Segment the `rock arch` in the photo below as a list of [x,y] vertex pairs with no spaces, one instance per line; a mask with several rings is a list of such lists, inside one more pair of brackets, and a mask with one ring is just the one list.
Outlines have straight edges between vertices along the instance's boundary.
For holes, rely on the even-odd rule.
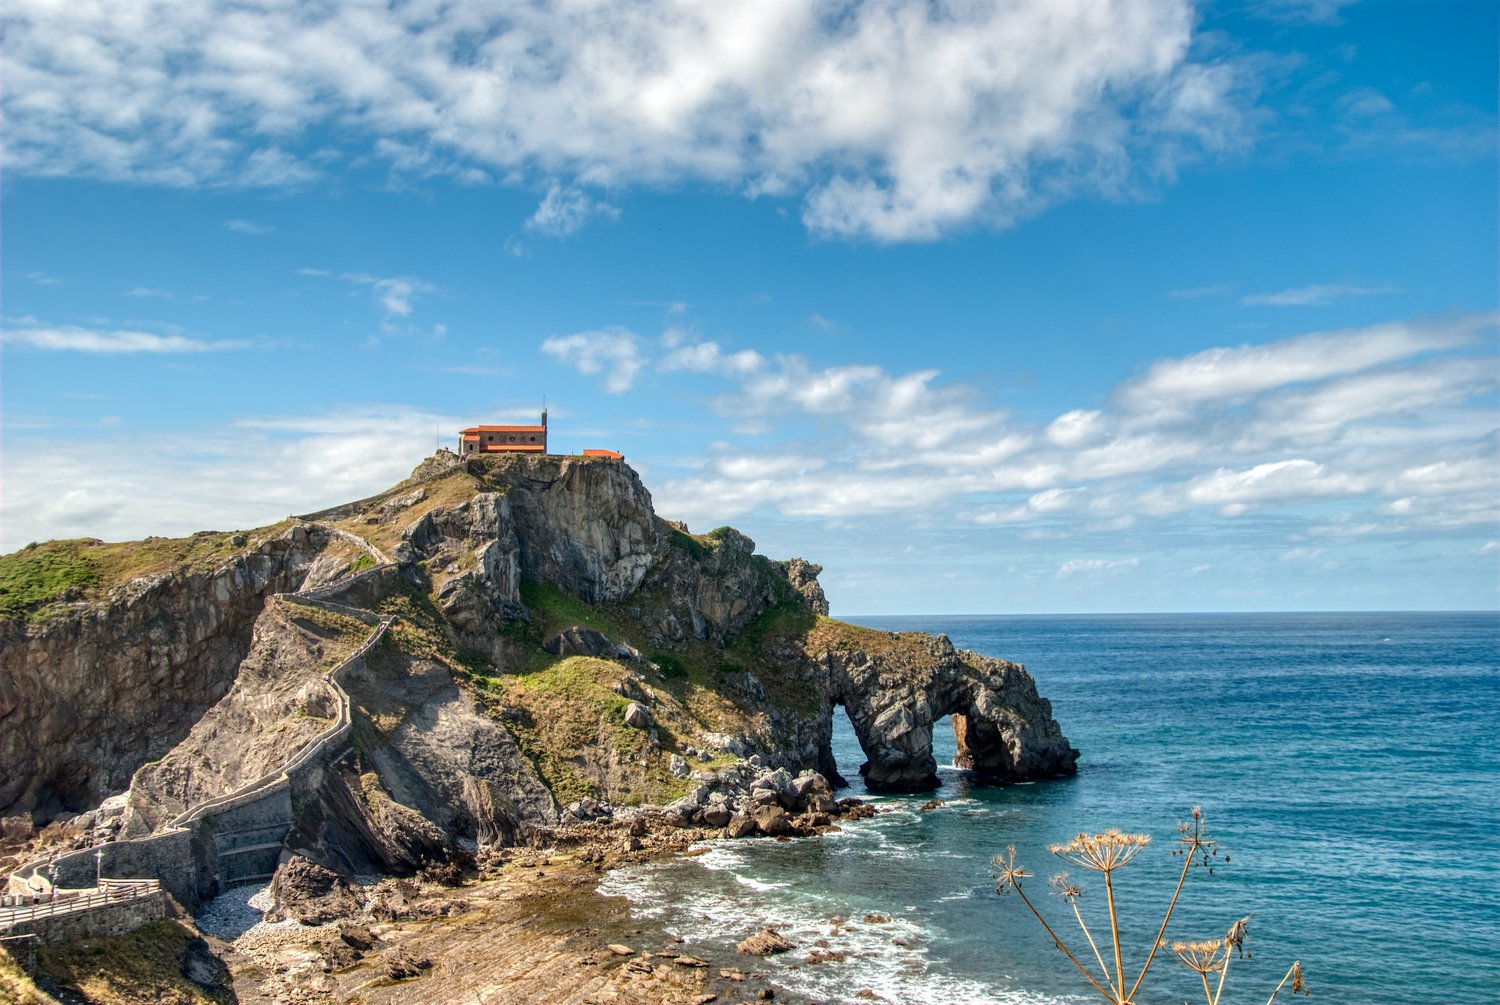
[[[948,637],[918,634],[868,633],[880,645],[831,647],[820,657],[828,673],[827,712],[829,731],[835,708],[843,705],[867,759],[861,770],[869,789],[889,791],[923,791],[939,785],[932,743],[934,724],[949,716],[958,746],[957,763],[987,781],[1008,782],[1074,774],[1078,753],[1067,741],[1053,717],[1049,701],[1038,695],[1033,677],[1021,665],[955,649]],[[833,759],[830,751],[820,758],[826,775]]]

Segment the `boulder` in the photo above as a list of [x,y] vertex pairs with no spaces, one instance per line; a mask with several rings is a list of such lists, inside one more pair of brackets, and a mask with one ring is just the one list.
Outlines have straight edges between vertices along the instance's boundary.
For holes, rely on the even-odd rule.
[[344,878],[300,855],[291,855],[278,868],[270,886],[275,905],[266,915],[268,921],[295,920],[307,925],[315,925],[358,915],[363,905],[357,890]]
[[792,807],[796,805],[798,793],[792,777],[783,767],[758,776],[751,785],[752,797],[758,791],[770,791],[782,805]]
[[831,785],[823,775],[813,771],[805,771],[792,780],[792,790],[794,794],[791,809],[802,811],[810,810],[815,812],[832,813],[836,806]]
[[643,705],[637,702],[632,702],[627,705],[624,714],[624,721],[627,726],[639,729],[647,729],[651,727],[653,721],[650,711]]
[[402,980],[417,976],[432,966],[430,958],[416,954],[405,947],[398,947],[386,960],[386,975],[393,980]]
[[725,836],[732,838],[742,838],[754,834],[756,830],[756,823],[747,814],[734,814],[725,827]]
[[341,924],[338,931],[339,937],[347,946],[362,953],[367,952],[373,948],[378,940],[367,926],[349,923],[351,924]]
[[761,805],[752,810],[751,817],[758,831],[767,836],[781,836],[793,834],[795,830],[790,817],[780,805]]
[[789,951],[797,947],[774,929],[766,928],[738,943],[736,951],[750,955],[765,956]]
[[603,634],[595,630],[581,626],[572,626],[557,633],[543,642],[543,649],[550,654],[559,656],[614,657],[618,648]]

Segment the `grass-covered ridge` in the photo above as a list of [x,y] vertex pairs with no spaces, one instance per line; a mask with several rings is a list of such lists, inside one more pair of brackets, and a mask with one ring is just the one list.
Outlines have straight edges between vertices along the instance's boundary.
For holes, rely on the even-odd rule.
[[486,480],[471,473],[465,465],[458,465],[438,474],[409,479],[382,493],[363,502],[357,511],[328,521],[332,526],[348,531],[369,541],[387,552],[395,548],[402,540],[404,531],[423,516],[438,509],[451,509],[468,501],[481,492],[502,490]]
[[921,662],[928,654],[934,636],[919,632],[893,632],[863,627],[825,617],[818,617],[816,624],[805,637],[809,652],[861,652],[871,657],[889,659],[908,664]]
[[[0,558],[0,617],[28,616],[65,596],[92,599],[137,577],[177,571],[209,571],[252,546],[251,536],[259,538],[281,529],[281,524],[251,532],[201,532],[185,538],[150,537],[139,541],[107,543],[94,539],[72,539],[33,544]],[[235,546],[230,540],[237,534],[244,534],[244,543]]]

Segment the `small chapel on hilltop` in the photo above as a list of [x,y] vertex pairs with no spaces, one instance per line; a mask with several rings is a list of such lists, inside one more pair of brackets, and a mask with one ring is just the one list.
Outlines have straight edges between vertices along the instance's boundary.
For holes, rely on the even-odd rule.
[[[547,454],[548,413],[545,407],[541,413],[540,425],[479,425],[461,430],[458,453],[462,456],[474,454],[517,453]],[[612,450],[600,449],[585,449],[582,456],[615,460],[623,460],[623,455]]]
[[459,452],[460,456],[476,453],[547,453],[547,411],[543,408],[540,425],[482,425],[466,428],[460,432]]

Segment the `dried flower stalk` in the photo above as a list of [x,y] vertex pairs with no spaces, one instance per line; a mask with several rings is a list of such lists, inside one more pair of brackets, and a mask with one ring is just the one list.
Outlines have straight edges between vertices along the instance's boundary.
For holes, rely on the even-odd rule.
[[[1110,1005],[1135,1005],[1135,998],[1165,941],[1166,931],[1181,896],[1189,871],[1197,864],[1210,873],[1221,852],[1208,836],[1202,808],[1192,807],[1189,820],[1178,825],[1179,836],[1174,854],[1183,858],[1182,869],[1144,962],[1129,987],[1120,935],[1120,918],[1112,874],[1133,862],[1151,842],[1150,835],[1126,833],[1113,829],[1093,834],[1080,834],[1067,842],[1049,847],[1053,854],[1075,866],[1103,875],[1114,966],[1110,968],[1077,904],[1084,887],[1072,881],[1067,871],[1050,880],[1058,896],[1067,901],[1099,967],[1097,975],[1083,964],[1042,915],[1024,891],[1024,880],[1032,875],[1017,862],[1014,846],[992,860],[999,894],[1014,890],[1064,955]],[[1169,947],[1179,962],[1199,975],[1207,1005],[1220,1005],[1232,959],[1237,954],[1244,958],[1250,915],[1233,923],[1220,939],[1173,941]],[[1266,1003],[1271,1005],[1289,981],[1294,993],[1308,994],[1300,961],[1293,963]]]

